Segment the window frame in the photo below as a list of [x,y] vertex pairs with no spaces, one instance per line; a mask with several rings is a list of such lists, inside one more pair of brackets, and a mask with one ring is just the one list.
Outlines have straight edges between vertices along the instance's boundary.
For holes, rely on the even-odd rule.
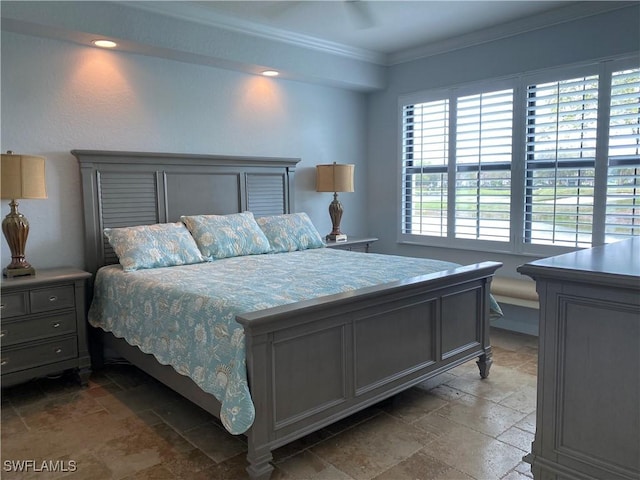
[[[592,246],[604,245],[607,192],[607,182],[609,139],[609,123],[612,73],[629,69],[640,68],[640,63],[635,55],[578,65],[566,66],[502,78],[484,80],[479,82],[406,94],[398,96],[398,199],[398,243],[411,244],[531,256],[547,256],[560,254],[581,249],[577,247],[525,243],[525,212],[527,116],[527,86],[567,80],[579,77],[598,76],[598,105],[593,212]],[[513,115],[511,177],[510,242],[504,242],[455,238],[455,181],[456,165],[450,152],[455,152],[456,140],[455,102],[461,97],[503,90],[513,88]],[[449,131],[454,133],[449,135],[448,157],[446,167],[448,175],[447,234],[443,237],[411,233],[404,233],[405,222],[403,205],[405,201],[405,182],[403,153],[404,145],[404,109],[407,105],[437,101],[449,99]]]

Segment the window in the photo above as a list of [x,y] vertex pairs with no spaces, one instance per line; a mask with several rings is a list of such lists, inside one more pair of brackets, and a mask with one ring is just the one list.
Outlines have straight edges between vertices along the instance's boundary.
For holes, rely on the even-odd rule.
[[[451,223],[455,238],[509,241],[510,181],[513,104],[513,90],[502,90],[404,106],[403,115],[403,233],[434,236],[446,238]],[[448,213],[450,181],[454,184],[453,220],[450,224]],[[453,102],[456,122],[450,122],[450,106]],[[451,155],[449,144],[453,137],[455,141]]]
[[401,97],[401,161],[402,167],[401,240],[435,245],[519,253],[544,254],[605,243],[640,234],[640,68],[626,69],[631,61],[612,61],[596,65],[561,71],[550,71],[492,83]]
[[609,136],[605,233],[605,242],[613,241],[633,235],[640,235],[640,69],[616,72],[612,75],[612,79],[609,124]]
[[592,234],[598,100],[598,76],[591,76],[527,87],[527,111],[525,215],[524,242],[534,244],[562,245],[572,247],[591,247]]
[[437,101],[405,106],[403,121],[404,142],[403,149],[404,196],[403,213],[404,219],[403,226],[405,232],[446,237],[447,227],[448,193],[448,167],[449,103],[447,99]]
[[455,186],[455,238],[477,239],[510,242],[510,202],[511,180],[513,102],[513,90],[505,90],[462,97],[457,100],[455,166],[456,177]]

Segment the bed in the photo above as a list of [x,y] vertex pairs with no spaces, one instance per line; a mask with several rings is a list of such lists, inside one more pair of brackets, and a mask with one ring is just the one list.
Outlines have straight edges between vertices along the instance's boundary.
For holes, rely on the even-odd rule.
[[[195,363],[166,358],[159,347],[118,328],[118,318],[127,316],[114,310],[108,315],[110,324],[93,330],[92,348],[97,362],[103,348],[115,352],[220,419],[231,433],[247,435],[247,469],[250,479],[269,479],[273,450],[476,357],[481,379],[487,377],[491,363],[489,320],[499,309],[489,294],[492,277],[501,264],[492,261],[463,266],[442,262],[320,248],[232,257],[210,262],[155,268],[125,274],[103,232],[142,225],[167,224],[202,215],[232,216],[249,212],[256,218],[275,218],[295,213],[293,187],[297,159],[74,150],[80,165],[83,191],[86,269],[99,275],[91,308],[107,302],[103,278],[111,277],[112,290],[140,291],[149,296],[148,313],[171,293],[161,293],[168,278],[197,290],[179,293],[184,302],[174,317],[165,320],[174,327],[158,326],[161,331],[172,331],[195,317],[184,310],[207,302],[205,280],[219,275],[228,289],[223,295],[259,302],[226,312],[234,332],[223,332],[244,351],[237,361],[207,366],[201,354]],[[221,330],[204,332],[186,326],[178,337],[191,352],[191,343]],[[232,384],[232,403],[206,384],[230,385],[229,376],[244,376],[244,385]],[[280,283],[265,289],[265,297],[256,300],[261,277],[280,278]],[[347,265],[365,262],[371,262],[366,273],[356,278]],[[396,262],[402,274],[393,273],[388,261]],[[230,277],[232,270],[244,273],[238,280]],[[345,286],[340,277],[354,280]],[[186,341],[188,331],[194,337]]]

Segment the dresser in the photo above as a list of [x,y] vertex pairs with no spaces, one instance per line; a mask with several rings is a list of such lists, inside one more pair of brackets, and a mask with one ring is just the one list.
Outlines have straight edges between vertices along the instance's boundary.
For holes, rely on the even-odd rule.
[[539,358],[537,388],[536,431],[531,453],[524,458],[531,464],[535,480],[579,480],[583,479],[636,480],[640,479],[640,236],[629,240],[532,262],[518,268],[519,272],[534,279],[540,300]]
[[27,381],[33,378],[60,373],[73,368],[77,373],[81,384],[87,384],[90,372],[90,362],[85,315],[85,284],[90,274],[81,270],[70,268],[38,270],[36,275],[2,279],[0,294],[1,300],[1,358],[0,362],[1,382],[3,387]]

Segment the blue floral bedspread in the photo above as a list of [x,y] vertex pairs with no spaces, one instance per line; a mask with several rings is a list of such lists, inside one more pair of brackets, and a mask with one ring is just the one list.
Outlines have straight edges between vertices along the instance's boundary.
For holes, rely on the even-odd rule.
[[[214,395],[222,405],[220,417],[226,429],[233,434],[244,433],[253,423],[255,412],[248,387],[245,363],[244,330],[235,320],[236,315],[295,302],[381,284],[454,268],[457,264],[427,259],[362,253],[323,248],[295,252],[234,257],[198,264],[124,272],[119,264],[103,267],[96,276],[94,296],[89,313],[89,322],[140,348],[143,352],[153,354],[160,363],[172,365],[176,371],[189,377],[204,390]],[[499,307],[492,301],[492,312],[499,313]]]

